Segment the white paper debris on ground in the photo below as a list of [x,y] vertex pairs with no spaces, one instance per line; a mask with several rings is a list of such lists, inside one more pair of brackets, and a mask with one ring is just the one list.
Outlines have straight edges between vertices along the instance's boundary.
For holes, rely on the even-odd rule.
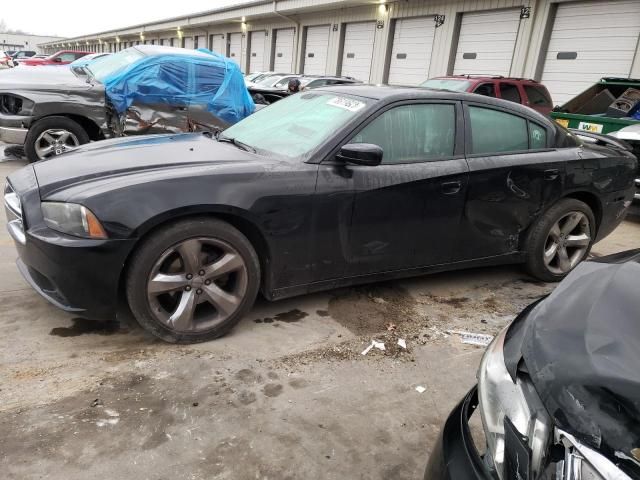
[[375,340],[372,340],[371,344],[362,352],[360,353],[363,355],[367,355],[372,348],[376,348],[382,351],[385,351],[385,346],[384,342],[379,342]]
[[119,413],[116,411],[108,408],[104,410],[104,414],[105,413],[110,417],[119,417]]
[[401,348],[406,349],[407,347],[405,339],[398,339],[397,343]]
[[424,393],[426,390],[426,388],[422,386],[416,386],[415,389],[418,393]]
[[115,425],[119,422],[119,418],[115,417],[115,418],[104,419],[100,419],[96,421],[96,425],[99,427],[103,427],[109,425]]
[[490,344],[494,337],[492,335],[477,333],[468,332],[464,331],[450,330],[448,333],[457,335],[461,337],[461,343],[487,347]]

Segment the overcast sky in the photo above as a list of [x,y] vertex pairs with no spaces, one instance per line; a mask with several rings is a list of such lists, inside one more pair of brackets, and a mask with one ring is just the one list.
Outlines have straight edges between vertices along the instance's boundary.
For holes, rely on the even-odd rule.
[[54,2],[42,0],[9,0],[0,9],[0,19],[4,20],[8,29],[18,29],[34,34],[70,37],[83,35],[101,31],[115,29],[165,18],[189,14],[234,4],[247,2],[244,0],[191,0],[187,1],[163,0],[152,2],[137,0],[116,0],[98,1],[58,0]]

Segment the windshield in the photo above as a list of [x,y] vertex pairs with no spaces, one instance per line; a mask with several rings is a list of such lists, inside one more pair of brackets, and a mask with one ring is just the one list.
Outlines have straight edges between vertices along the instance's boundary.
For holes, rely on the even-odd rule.
[[307,157],[328,138],[358,114],[369,104],[370,100],[366,99],[333,94],[328,92],[319,93],[296,94],[260,110],[224,131],[223,137],[232,138],[267,155],[293,157]]
[[117,53],[96,59],[89,66],[85,67],[98,81],[103,82],[106,77],[130,65],[145,55],[135,48],[130,48]]
[[471,81],[459,79],[429,79],[419,86],[430,88],[456,91],[466,91],[472,85]]

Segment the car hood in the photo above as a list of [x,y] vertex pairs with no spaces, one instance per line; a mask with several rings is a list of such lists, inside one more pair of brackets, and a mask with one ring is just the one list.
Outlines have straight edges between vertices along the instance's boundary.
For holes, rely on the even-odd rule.
[[0,77],[0,91],[7,91],[16,92],[28,90],[47,91],[58,91],[65,92],[71,89],[78,90],[88,90],[93,86],[86,81],[86,77],[78,77],[72,72],[70,68],[63,66],[43,66],[37,69],[33,69],[26,67],[17,67],[4,72]]
[[[97,180],[101,180],[154,171],[161,174],[171,175],[172,171],[207,164],[236,164],[254,161],[267,162],[263,157],[242,150],[228,143],[221,143],[202,134],[193,133],[174,135],[151,135],[100,141],[83,146],[74,151],[61,156],[35,163],[34,168],[40,190],[40,197],[44,200],[63,190]],[[61,200],[60,195],[56,195],[56,199]]]
[[568,432],[609,458],[613,462],[636,478],[640,473],[640,285],[640,249],[583,263],[561,282],[551,295],[531,309],[530,313],[509,332],[505,348],[506,367],[517,365],[513,352],[517,346],[521,358],[546,408],[558,427]]

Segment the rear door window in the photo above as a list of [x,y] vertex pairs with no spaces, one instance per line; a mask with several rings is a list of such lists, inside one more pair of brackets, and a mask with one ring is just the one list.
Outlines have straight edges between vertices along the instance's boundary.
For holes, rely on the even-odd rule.
[[471,154],[484,154],[519,151],[527,150],[529,145],[529,137],[526,120],[519,116],[488,108],[469,106],[471,133]]
[[510,101],[517,103],[522,103],[522,102],[518,87],[516,84],[506,83],[500,82],[500,95],[502,99]]
[[524,85],[524,89],[529,101],[529,104],[533,106],[541,106],[550,107],[552,106],[552,102],[545,88],[535,86],[531,85]]
[[60,58],[62,62],[71,62],[75,60],[76,58],[75,54],[71,53],[64,53],[58,56],[60,57],[57,58]]
[[529,127],[529,131],[530,149],[541,149],[546,148],[547,136],[546,129],[538,124],[530,121]]
[[493,83],[483,83],[478,86],[473,92],[474,93],[490,97],[496,97],[495,86]]

